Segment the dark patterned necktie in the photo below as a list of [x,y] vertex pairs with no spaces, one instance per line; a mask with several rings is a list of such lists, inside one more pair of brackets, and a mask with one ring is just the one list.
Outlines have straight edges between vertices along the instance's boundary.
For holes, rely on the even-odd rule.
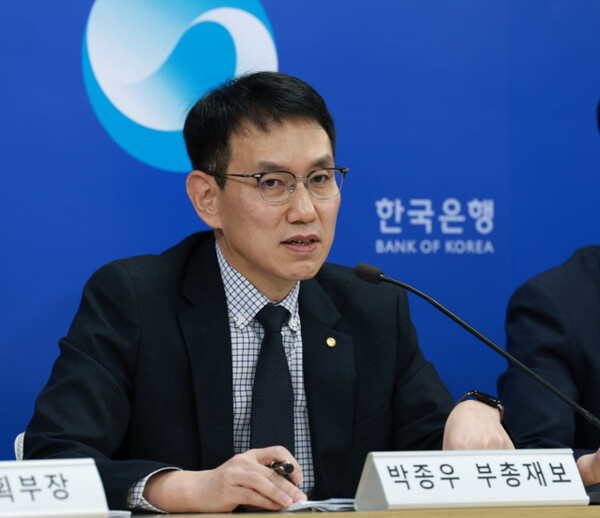
[[252,397],[251,428],[251,448],[260,448],[278,445],[285,446],[294,456],[294,397],[291,378],[282,339],[281,329],[290,314],[284,307],[268,304],[259,311],[255,318],[263,325],[265,332],[258,359],[254,379]]

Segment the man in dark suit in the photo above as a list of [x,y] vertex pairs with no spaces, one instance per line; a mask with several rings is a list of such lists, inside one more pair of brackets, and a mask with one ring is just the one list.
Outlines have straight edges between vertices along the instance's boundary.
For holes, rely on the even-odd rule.
[[[333,240],[342,183],[347,169],[334,165],[335,133],[333,121],[321,97],[307,84],[283,73],[258,73],[233,80],[204,96],[189,113],[183,132],[194,170],[187,178],[187,192],[200,218],[214,230],[195,234],[161,255],[118,260],[96,271],[84,289],[81,305],[67,336],[60,341],[61,352],[49,381],[39,397],[25,438],[25,457],[94,457],[111,507],[173,511],[228,511],[243,503],[275,510],[304,498],[353,497],[365,457],[369,451],[450,448],[512,447],[495,409],[473,400],[456,406],[430,363],[423,358],[410,320],[405,292],[394,288],[369,285],[356,279],[349,268],[324,264]],[[284,348],[293,391],[293,441],[287,449],[277,442],[253,448],[254,375],[264,334],[277,335]],[[270,304],[283,307],[287,316],[280,333],[264,332],[258,316]],[[289,482],[268,467],[273,460],[287,460],[294,466]]]
[[[600,415],[600,246],[588,246],[579,249],[562,265],[537,275],[518,288],[509,301],[506,320],[507,351],[594,415]],[[506,414],[513,435],[519,447],[546,448],[573,448],[577,460],[577,465],[585,485],[600,484],[600,431],[565,404],[511,364],[498,380],[499,393],[507,407]],[[596,108],[597,125],[600,132],[600,101]]]
[[[578,250],[562,265],[537,275],[516,290],[509,302],[506,321],[507,351],[596,416],[600,414],[600,246],[588,246]],[[498,386],[500,396],[506,406],[506,417],[519,447],[546,448],[568,447],[574,449],[578,467],[585,485],[600,483],[600,431],[540,385],[511,365],[499,379]]]

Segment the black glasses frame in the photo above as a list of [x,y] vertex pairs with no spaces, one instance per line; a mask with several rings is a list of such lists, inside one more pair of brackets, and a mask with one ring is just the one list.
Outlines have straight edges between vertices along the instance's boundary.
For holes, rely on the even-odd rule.
[[[282,203],[290,199],[294,192],[299,179],[305,179],[305,184],[309,193],[314,199],[319,200],[333,199],[341,193],[341,188],[346,175],[349,171],[349,168],[338,166],[332,167],[324,167],[316,169],[303,176],[298,176],[289,171],[282,170],[268,171],[250,174],[219,173],[213,172],[207,172],[210,176],[228,177],[251,178],[256,179],[259,187],[260,187],[260,182],[263,176],[270,174],[283,173],[291,175],[294,179],[294,183],[290,186],[288,197],[282,200],[277,200],[277,201],[265,199],[262,190],[259,188],[259,191],[263,200],[269,203]],[[320,171],[336,171],[340,173],[341,177],[341,181],[336,194],[325,198],[316,196],[311,190],[308,184],[308,181],[313,174]]]

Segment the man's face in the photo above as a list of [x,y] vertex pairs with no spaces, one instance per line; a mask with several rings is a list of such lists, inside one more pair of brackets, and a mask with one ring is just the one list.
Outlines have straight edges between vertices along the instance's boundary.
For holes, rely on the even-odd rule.
[[[341,196],[326,200],[314,200],[301,179],[290,199],[282,203],[268,203],[261,198],[256,179],[228,177],[224,190],[217,192],[215,202],[219,223],[215,225],[217,240],[228,262],[271,300],[280,300],[288,294],[296,281],[313,277],[324,263],[332,244]],[[317,122],[305,120],[291,120],[281,123],[272,123],[266,133],[250,124],[240,133],[230,138],[231,159],[226,173],[235,174],[249,174],[273,170],[285,170],[303,176],[318,168],[334,166],[331,144],[326,132]]]

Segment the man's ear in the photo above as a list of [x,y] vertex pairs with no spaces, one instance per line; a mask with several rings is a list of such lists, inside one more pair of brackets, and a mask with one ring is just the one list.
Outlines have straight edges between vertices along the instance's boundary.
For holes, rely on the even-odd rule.
[[186,182],[186,187],[187,193],[198,215],[206,224],[212,228],[220,228],[220,219],[218,210],[217,199],[220,189],[216,182],[214,177],[198,170],[193,170],[188,176]]

